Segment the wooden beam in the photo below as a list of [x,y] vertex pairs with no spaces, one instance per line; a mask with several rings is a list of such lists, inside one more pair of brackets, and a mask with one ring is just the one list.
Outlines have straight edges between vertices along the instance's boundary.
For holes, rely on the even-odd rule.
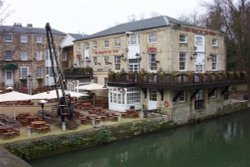
[[146,100],[147,96],[147,88],[142,88],[142,90],[144,94],[144,97]]
[[163,102],[164,98],[164,89],[158,89],[158,90],[161,95],[161,99]]
[[214,88],[209,92],[208,97],[209,99],[211,96],[217,88],[216,87]]
[[201,89],[196,89],[194,93],[192,95],[190,99],[192,100],[199,91]]
[[230,86],[226,86],[221,93],[222,96],[223,94],[224,96],[225,92],[227,92]]

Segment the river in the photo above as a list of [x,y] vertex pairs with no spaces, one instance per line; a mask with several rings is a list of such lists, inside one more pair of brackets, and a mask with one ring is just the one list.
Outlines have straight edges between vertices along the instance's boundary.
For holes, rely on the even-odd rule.
[[28,162],[34,167],[168,167],[246,167],[250,167],[250,110],[223,116],[219,118],[204,121],[163,131],[131,139],[126,141],[118,142],[97,147],[63,154],[46,158],[33,160]]

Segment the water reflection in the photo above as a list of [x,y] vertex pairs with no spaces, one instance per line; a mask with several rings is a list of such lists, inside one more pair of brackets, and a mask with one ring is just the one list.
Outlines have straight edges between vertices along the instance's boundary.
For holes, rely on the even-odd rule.
[[149,167],[153,166],[162,167],[164,166],[179,167],[183,166],[188,167],[200,166],[198,167],[225,166],[250,166],[249,160],[250,156],[249,151],[250,153],[250,131],[249,133],[250,122],[248,121],[250,117],[248,112],[241,112],[217,119],[174,129],[137,138],[127,141],[111,144],[96,148],[73,152],[44,159],[35,160],[30,162],[34,167],[41,167],[58,166],[62,167],[66,166],[79,167],[117,167],[121,166],[128,167]]

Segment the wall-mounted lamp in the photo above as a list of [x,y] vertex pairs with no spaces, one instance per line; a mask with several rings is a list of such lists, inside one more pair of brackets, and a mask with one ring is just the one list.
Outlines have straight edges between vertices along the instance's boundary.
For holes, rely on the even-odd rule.
[[141,57],[139,53],[135,53],[137,54],[135,55],[138,60],[141,61]]
[[120,57],[123,61],[126,61],[127,60],[125,56],[123,55],[125,54],[121,54]]
[[193,55],[190,56],[190,60],[196,59],[197,53],[195,52],[194,51]]
[[212,60],[212,57],[215,55],[211,53],[211,55],[210,53],[207,58],[208,62],[210,60]]

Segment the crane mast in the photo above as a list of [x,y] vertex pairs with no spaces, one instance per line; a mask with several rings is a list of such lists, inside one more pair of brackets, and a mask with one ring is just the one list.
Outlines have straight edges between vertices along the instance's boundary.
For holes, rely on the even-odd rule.
[[[65,116],[70,116],[69,104],[70,102],[66,95],[65,90],[66,89],[65,80],[64,76],[59,64],[58,60],[58,56],[56,50],[55,44],[52,32],[52,30],[49,23],[47,23],[45,27],[46,31],[48,45],[49,51],[49,55],[51,63],[51,68],[53,76],[54,84],[57,96],[58,104],[58,115],[62,116],[61,117],[61,122],[65,122]],[[61,98],[59,92],[60,90],[62,94]]]

